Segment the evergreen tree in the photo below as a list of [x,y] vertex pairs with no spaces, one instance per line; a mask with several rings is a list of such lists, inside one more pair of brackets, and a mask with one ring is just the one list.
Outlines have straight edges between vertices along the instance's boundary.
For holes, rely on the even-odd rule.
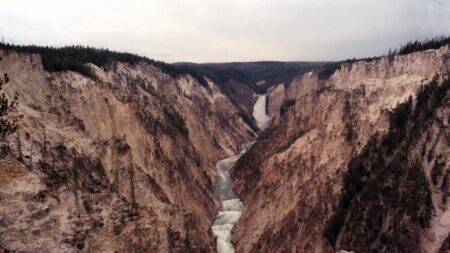
[[[7,84],[10,80],[6,72],[0,79],[0,132],[0,136],[1,140],[5,140],[6,137],[13,133],[15,133],[18,127],[16,120],[12,121],[6,118],[7,114],[17,106],[18,100],[18,93],[15,94],[12,100],[7,98],[5,93],[1,92],[4,84]],[[9,150],[9,146],[3,144],[0,148],[0,154],[3,155]]]

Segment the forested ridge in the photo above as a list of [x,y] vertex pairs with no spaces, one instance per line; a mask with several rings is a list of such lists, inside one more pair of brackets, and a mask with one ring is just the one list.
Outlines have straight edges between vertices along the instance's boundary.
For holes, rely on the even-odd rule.
[[108,49],[83,46],[68,46],[58,48],[54,47],[29,45],[31,46],[24,46],[0,43],[0,49],[13,50],[22,53],[40,54],[44,69],[49,72],[66,71],[68,70],[76,72],[95,80],[97,78],[86,64],[87,63],[92,63],[99,67],[105,67],[110,63],[115,61],[133,64],[140,62],[144,62],[152,65],[160,69],[165,73],[173,77],[189,74],[198,80],[202,85],[206,85],[206,81],[200,73],[194,69],[190,68],[177,67],[177,66],[134,54],[123,52],[112,51]]

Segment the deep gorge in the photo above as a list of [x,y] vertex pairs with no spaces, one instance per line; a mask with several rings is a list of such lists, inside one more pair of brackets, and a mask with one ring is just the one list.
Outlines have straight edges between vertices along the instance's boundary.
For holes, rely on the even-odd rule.
[[[74,47],[64,57],[83,69],[48,69],[49,60],[65,51],[34,52],[35,48],[3,47],[0,51],[0,75],[8,74],[9,82],[1,88],[7,98],[19,94],[17,107],[7,115],[7,119],[16,120],[19,126],[18,131],[1,141],[9,147],[9,153],[0,156],[0,250],[21,252],[330,252],[348,251],[441,253],[448,251],[450,231],[449,202],[450,151],[448,74],[450,70],[450,49],[447,42],[431,48],[412,44],[397,53],[365,59],[337,62],[298,62],[286,64],[274,62],[200,64],[164,64],[126,54],[98,50],[90,63],[83,57],[91,51]],[[95,56],[105,60],[95,64]]]

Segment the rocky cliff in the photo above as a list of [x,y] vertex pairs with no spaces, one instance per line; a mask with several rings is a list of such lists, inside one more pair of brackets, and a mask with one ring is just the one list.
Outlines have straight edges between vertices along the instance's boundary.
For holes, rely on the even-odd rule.
[[297,99],[313,91],[330,87],[349,90],[361,86],[362,82],[367,86],[372,86],[377,85],[377,82],[397,79],[397,81],[401,81],[401,77],[410,76],[410,78],[416,78],[420,76],[430,76],[440,69],[446,60],[445,53],[447,49],[445,47],[438,50],[433,50],[421,51],[404,55],[397,55],[385,56],[368,60],[359,61],[352,63],[347,62],[339,63],[333,63],[339,66],[335,72],[328,78],[322,77],[319,69],[297,76],[291,83],[284,85],[279,85],[270,90],[269,95],[269,108],[272,114],[277,113],[281,105],[280,98],[289,99]]
[[[296,78],[288,87],[275,87],[269,95],[269,109],[275,116],[271,126],[262,133],[255,144],[238,162],[232,170],[232,175],[235,180],[235,189],[245,206],[242,218],[235,231],[235,244],[238,252],[334,252],[333,243],[324,237],[325,224],[337,211],[349,162],[366,146],[371,137],[376,134],[382,135],[390,129],[390,111],[409,98],[415,101],[416,92],[422,87],[430,83],[436,75],[447,73],[450,69],[450,51],[448,45],[439,49],[416,52],[404,55],[387,56],[369,61],[360,61],[350,64],[344,64],[332,75],[326,79],[321,79],[317,73],[311,72]],[[440,231],[438,236],[422,236],[424,243],[439,244],[448,233],[448,227],[444,229],[439,221],[433,222],[436,217],[447,217],[450,211],[444,208],[430,220],[429,231]],[[337,245],[352,246],[343,239]]]
[[216,176],[215,161],[238,152],[241,144],[254,138],[254,132],[243,120],[238,110],[212,81],[202,85],[190,76],[171,77],[149,63],[133,64],[114,62],[103,68],[89,65],[98,80],[94,81],[74,72],[44,72],[40,55],[16,53],[10,50],[0,50],[0,73],[8,73],[11,80],[3,89],[10,96],[19,92],[19,105],[9,116],[19,122],[19,132],[7,139],[12,152],[0,160],[0,248],[22,252],[213,252],[216,246],[209,228],[219,206],[214,190]]
[[327,223],[324,235],[336,249],[343,249],[361,252],[448,252],[450,248],[448,244],[450,236],[450,207],[448,199],[450,195],[449,181],[450,173],[450,129],[449,125],[450,105],[450,80],[447,75],[444,80],[437,79],[419,90],[416,100],[410,99],[397,106],[389,116],[389,130],[384,136],[374,134],[360,154],[351,159],[344,177],[344,187],[337,210]]

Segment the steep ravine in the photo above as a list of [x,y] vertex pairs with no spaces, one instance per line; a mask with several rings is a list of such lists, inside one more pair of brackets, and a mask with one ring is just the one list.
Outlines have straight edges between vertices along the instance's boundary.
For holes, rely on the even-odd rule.
[[[212,226],[213,233],[217,238],[217,253],[233,253],[235,250],[232,244],[232,232],[234,225],[238,223],[242,214],[243,204],[233,191],[233,183],[229,171],[239,158],[247,152],[254,142],[248,142],[242,145],[242,151],[238,154],[219,161],[217,162],[216,167],[217,171],[216,192],[221,202],[221,208]],[[266,95],[259,95],[257,100],[254,105],[253,110],[253,114],[258,126],[262,130],[268,125],[270,118],[266,113]]]
[[[370,61],[360,61],[345,65],[326,80],[321,80],[313,71],[297,78],[286,89],[279,87],[271,90],[268,108],[275,114],[270,126],[259,136],[258,140],[230,171],[234,182],[234,190],[246,207],[234,231],[235,249],[240,252],[334,252],[333,247],[323,235],[326,222],[335,212],[343,187],[343,176],[347,171],[347,166],[352,157],[361,151],[374,133],[383,134],[389,130],[389,111],[410,98],[414,99],[418,90],[432,80],[435,75],[450,71],[450,54],[448,45],[435,50],[420,51],[404,55],[388,56]],[[428,244],[441,240],[446,231],[436,233],[430,232],[421,239]],[[439,231],[444,228],[432,219],[429,231]],[[447,209],[438,213],[441,220],[446,216],[441,213],[449,213]],[[285,99],[290,99],[288,103],[279,103]],[[344,249],[350,244],[343,241]]]
[[450,247],[443,242],[450,237],[450,205],[448,199],[450,195],[449,181],[450,177],[450,128],[448,123],[450,114],[450,80],[444,75],[441,80],[434,81],[420,89],[414,101],[410,99],[399,105],[389,114],[390,128],[385,135],[374,135],[361,152],[350,161],[347,173],[344,178],[344,187],[337,210],[327,223],[325,237],[334,245],[335,249],[344,249],[356,252],[450,252]]
[[[8,117],[19,122],[19,131],[5,140],[11,149],[10,154],[0,157],[0,251],[31,252],[211,252],[333,252],[340,249],[364,252],[368,243],[371,249],[388,252],[406,248],[429,253],[445,252],[450,244],[449,158],[449,91],[428,85],[450,70],[450,49],[446,46],[441,48],[344,65],[327,79],[321,81],[315,71],[299,76],[290,85],[274,87],[267,95],[259,95],[253,106],[253,116],[262,131],[259,136],[246,118],[255,95],[250,89],[238,100],[232,101],[215,82],[207,80],[203,84],[188,74],[175,77],[165,74],[160,68],[145,62],[129,63],[113,61],[102,67],[86,64],[98,79],[94,80],[75,72],[46,72],[39,55],[0,49],[0,76],[7,72],[12,81],[2,88],[8,98],[19,92],[19,105]],[[402,154],[404,159],[396,162],[393,153],[387,153],[382,164],[397,168],[404,166],[399,178],[389,181],[378,163],[385,150],[385,135],[391,152]],[[352,193],[352,201],[339,212],[343,193],[348,190],[347,177],[352,179],[352,170],[356,175],[357,191]],[[406,247],[397,244],[405,234],[393,233],[392,227],[415,232],[407,234]],[[399,126],[393,127],[392,115],[399,107],[407,110],[399,116]],[[410,184],[417,184],[417,192],[408,192]],[[392,190],[395,184],[401,185],[399,192]],[[371,184],[359,189],[361,181]],[[399,207],[397,212],[391,212],[392,206]],[[407,202],[392,201],[400,197]],[[337,226],[332,222],[337,216]]]
[[19,92],[19,103],[16,111],[10,112],[10,119],[18,119],[19,131],[6,140],[11,148],[11,155],[0,158],[0,250],[24,252],[212,252],[216,246],[210,227],[220,203],[216,197],[214,187],[217,175],[214,166],[218,159],[240,152],[240,144],[254,139],[256,135],[240,115],[237,107],[223,94],[215,83],[201,84],[190,76],[171,77],[155,66],[144,62],[134,63],[113,62],[101,68],[92,64],[87,64],[99,79],[95,81],[75,72],[48,72],[44,70],[40,55],[16,52],[12,50],[0,50],[0,74],[7,73],[11,81],[3,87],[7,97]]

